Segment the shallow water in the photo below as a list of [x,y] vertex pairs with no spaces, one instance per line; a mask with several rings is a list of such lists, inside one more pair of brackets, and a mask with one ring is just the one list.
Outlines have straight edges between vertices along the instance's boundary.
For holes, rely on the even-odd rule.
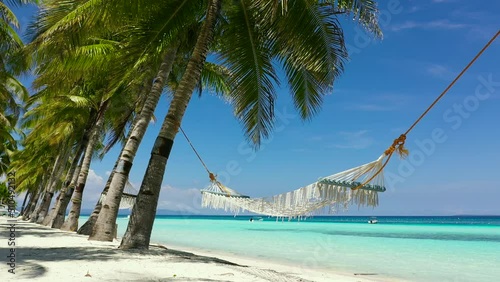
[[[330,269],[336,271],[370,274],[376,276],[415,281],[500,281],[500,217],[378,217],[379,224],[367,224],[368,217],[317,217],[301,221],[277,221],[272,218],[250,222],[249,217],[179,216],[157,216],[152,237],[152,242],[192,247],[207,250],[221,251],[237,255],[272,260],[305,268]],[[120,217],[118,221],[120,237],[126,231],[127,217]]]

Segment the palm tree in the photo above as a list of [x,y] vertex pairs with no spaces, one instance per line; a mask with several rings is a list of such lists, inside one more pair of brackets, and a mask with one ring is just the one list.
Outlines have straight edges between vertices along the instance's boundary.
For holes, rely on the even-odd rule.
[[[213,36],[221,6],[221,0],[209,0],[205,19],[203,23],[191,57],[187,65],[186,70],[174,94],[170,107],[159,134],[152,149],[151,156],[145,176],[141,185],[140,191],[136,201],[125,236],[122,241],[120,248],[148,248],[153,223],[162,180],[165,167],[177,130],[180,125],[180,120],[175,119],[183,116],[184,112],[201,75],[201,73]],[[138,220],[143,220],[142,225],[137,223]]]
[[[17,102],[22,102],[28,97],[28,92],[24,86],[17,80],[15,76],[20,71],[24,70],[23,66],[19,64],[17,53],[22,49],[23,43],[15,29],[19,27],[19,23],[16,17],[3,0],[0,3],[0,100],[0,176],[6,173],[10,165],[10,161],[12,154],[17,148],[17,143],[12,134],[14,132],[21,108]],[[28,2],[29,1],[14,0],[7,3],[17,6]]]
[[[113,32],[104,27],[98,29],[91,27],[81,29],[77,11],[82,1],[68,2],[64,5],[60,5],[59,1],[44,1],[45,9],[41,11],[31,29],[33,39],[26,49],[26,53],[33,54],[37,67],[38,76],[35,82],[35,87],[42,89],[38,95],[52,98],[56,95],[60,95],[79,105],[83,108],[72,113],[81,118],[79,124],[72,123],[73,127],[71,140],[77,142],[75,147],[83,147],[85,151],[76,184],[69,179],[75,179],[70,170],[76,171],[75,164],[79,161],[76,153],[66,180],[53,211],[54,215],[49,215],[45,223],[58,227],[64,217],[68,198],[67,194],[73,193],[70,216],[62,228],[75,230],[81,206],[81,198],[90,166],[90,162],[101,137],[106,132],[113,136],[106,151],[115,143],[122,138],[122,132],[132,115],[134,109],[133,105],[137,99],[132,95],[136,79],[131,79],[125,84],[121,83],[121,77],[124,69],[128,71],[126,56],[116,59],[120,55],[120,40],[127,37]],[[126,78],[136,77],[140,81],[146,72],[139,76],[138,70],[134,68],[134,72],[128,72]],[[71,120],[66,117],[59,115],[61,121]],[[120,96],[121,99],[113,99],[113,95]],[[42,104],[55,102],[46,100]],[[70,105],[63,110],[71,110]],[[87,128],[82,127],[87,122]],[[42,207],[41,211],[47,210]]]
[[273,83],[278,82],[273,60],[280,62],[285,72],[297,108],[303,118],[310,118],[319,108],[323,96],[330,90],[334,80],[343,71],[343,63],[347,56],[343,39],[343,33],[335,15],[349,10],[363,23],[370,25],[375,32],[378,28],[374,19],[377,10],[373,5],[370,16],[365,15],[368,5],[361,9],[349,4],[363,2],[371,3],[374,1],[310,1],[306,0],[283,3],[281,11],[274,1],[257,1],[252,3],[244,0],[225,4],[221,11],[221,1],[213,0],[208,2],[207,12],[195,46],[185,72],[175,92],[168,112],[151,153],[151,157],[125,234],[119,248],[148,248],[162,181],[167,161],[177,132],[194,89],[199,79],[214,33],[219,14],[223,12],[226,25],[222,25],[223,31],[216,34],[222,37],[217,38],[219,58],[231,73],[232,101],[236,115],[242,122],[246,130],[247,137],[258,146],[262,137],[267,137],[272,127],[275,92]]
[[[128,33],[130,40],[126,45],[125,50],[130,49],[134,50],[138,49],[138,53],[142,53],[137,62],[143,63],[155,57],[158,49],[162,55],[162,60],[150,92],[145,95],[145,104],[134,121],[123,149],[118,158],[116,166],[111,173],[105,188],[106,197],[103,203],[98,202],[91,217],[85,225],[85,230],[93,230],[90,239],[113,241],[113,232],[122,194],[136,153],[148,126],[172,68],[180,45],[186,35],[179,32],[189,29],[189,25],[199,16],[195,13],[200,4],[193,1],[167,1],[156,8],[149,17],[150,21],[141,21],[135,24],[133,29]],[[96,221],[95,228],[91,228],[95,219]]]
[[70,168],[67,172],[63,185],[60,191],[53,208],[45,219],[43,224],[52,228],[60,228],[64,222],[64,219],[71,195],[73,194],[74,188],[76,184],[77,178],[76,176],[79,175],[80,170],[81,166],[78,166],[82,156],[83,151],[86,147],[88,138],[84,133],[85,139],[79,145],[71,164]]

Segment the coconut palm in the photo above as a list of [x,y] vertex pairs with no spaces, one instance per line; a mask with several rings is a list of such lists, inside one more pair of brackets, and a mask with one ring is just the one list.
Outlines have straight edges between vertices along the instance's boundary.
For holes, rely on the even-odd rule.
[[322,100],[322,96],[329,92],[336,77],[342,72],[344,61],[347,57],[342,30],[335,15],[349,11],[354,13],[356,18],[376,31],[378,30],[375,19],[376,7],[368,5],[359,10],[354,4],[362,2],[372,3],[374,1],[295,1],[282,4],[280,9],[277,1],[241,1],[228,3],[217,0],[208,1],[206,15],[195,46],[183,76],[175,92],[168,112],[151,153],[151,157],[124,236],[120,247],[125,249],[134,248],[148,248],[162,181],[168,157],[183,116],[206,59],[219,20],[224,19],[218,27],[224,29],[216,39],[218,49],[216,54],[231,73],[231,96],[236,115],[242,122],[248,138],[258,146],[262,137],[267,137],[272,128],[274,117],[275,83],[279,83],[274,62],[280,62],[289,84],[296,107],[303,118],[310,118],[318,110]]
[[19,23],[16,17],[7,4],[18,6],[29,1],[1,1],[0,3],[0,175],[3,175],[9,169],[11,156],[17,147],[17,143],[12,134],[15,128],[20,112],[19,102],[23,102],[27,97],[28,93],[25,87],[16,79],[15,74],[24,69],[15,60],[17,54],[24,44],[15,30],[19,27]]
[[[149,244],[149,240],[154,219],[159,191],[161,184],[166,163],[177,129],[180,124],[180,120],[175,120],[176,117],[182,117],[200,76],[213,37],[214,31],[221,5],[221,1],[217,0],[209,0],[205,19],[200,30],[192,55],[187,65],[186,70],[175,92],[166,118],[162,125],[159,135],[152,150],[151,156],[145,176],[141,185],[140,192],[136,200],[136,204],[133,210],[130,221],[135,223],[128,225],[126,234],[121,244],[121,248],[148,248]],[[147,221],[143,222],[145,228],[141,228],[138,224],[134,224],[141,218]],[[152,203],[147,210],[138,211],[138,207],[143,208],[147,202]],[[158,173],[156,178],[151,175]],[[168,130],[173,126],[174,130]]]
[[[117,78],[122,76],[123,69],[127,70],[127,58],[123,56],[119,58],[120,40],[125,36],[110,32],[106,27],[100,28],[82,28],[76,11],[86,2],[79,1],[69,1],[62,5],[57,1],[45,1],[44,7],[31,27],[33,39],[26,49],[27,53],[33,54],[37,67],[38,76],[35,82],[35,87],[43,89],[41,94],[54,98],[55,93],[67,92],[64,96],[86,108],[72,113],[81,113],[87,124],[86,128],[81,127],[84,123],[74,124],[73,142],[86,140],[85,152],[76,187],[73,192],[73,203],[69,218],[64,226],[67,230],[75,230],[81,205],[81,198],[95,148],[104,134],[110,128],[116,133],[109,144],[108,149],[122,137],[122,132],[132,115],[134,109],[133,105],[137,99],[131,96],[132,90],[136,85],[135,80],[140,80],[149,73],[142,70],[142,74],[129,72],[126,78],[137,77],[137,79],[130,79],[125,85]],[[69,173],[65,183],[70,185],[64,185],[56,203],[53,213],[56,218],[50,215],[45,222],[49,224],[51,220],[54,226],[59,226],[65,212],[68,191],[71,192],[74,186],[70,180],[72,177]],[[79,158],[75,156],[72,167],[74,168]],[[113,99],[113,95],[120,95],[121,99]],[[60,115],[61,121],[68,121],[64,116]],[[88,137],[81,138],[84,131]],[[82,147],[81,142],[76,145]],[[44,101],[49,104],[53,101]],[[72,108],[66,107],[66,111]]]

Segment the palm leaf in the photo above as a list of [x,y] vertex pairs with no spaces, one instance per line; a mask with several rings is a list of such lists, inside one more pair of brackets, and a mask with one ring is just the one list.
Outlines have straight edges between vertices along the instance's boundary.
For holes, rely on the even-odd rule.
[[267,137],[272,129],[274,117],[275,83],[279,82],[272,63],[272,50],[265,43],[265,30],[260,29],[258,23],[258,11],[249,5],[249,2],[243,0],[228,11],[227,18],[230,24],[224,31],[225,49],[220,55],[221,60],[230,73],[231,97],[236,115],[243,124],[246,136],[258,147],[262,139]]

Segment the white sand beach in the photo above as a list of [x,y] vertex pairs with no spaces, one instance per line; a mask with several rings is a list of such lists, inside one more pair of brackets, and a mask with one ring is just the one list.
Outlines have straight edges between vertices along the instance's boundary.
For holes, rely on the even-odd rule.
[[8,243],[11,236],[9,229],[11,222],[6,221],[11,218],[1,216],[0,221],[0,234],[2,265],[0,275],[2,281],[142,281],[288,281],[377,281],[362,275],[336,273],[328,271],[311,270],[305,271],[292,266],[273,263],[266,261],[258,261],[222,254],[196,252],[185,252],[154,244],[146,251],[126,251],[118,249],[119,241],[109,242],[88,241],[86,236],[76,234],[53,229],[19,220],[15,224],[15,274],[10,273],[9,258],[10,252]]

